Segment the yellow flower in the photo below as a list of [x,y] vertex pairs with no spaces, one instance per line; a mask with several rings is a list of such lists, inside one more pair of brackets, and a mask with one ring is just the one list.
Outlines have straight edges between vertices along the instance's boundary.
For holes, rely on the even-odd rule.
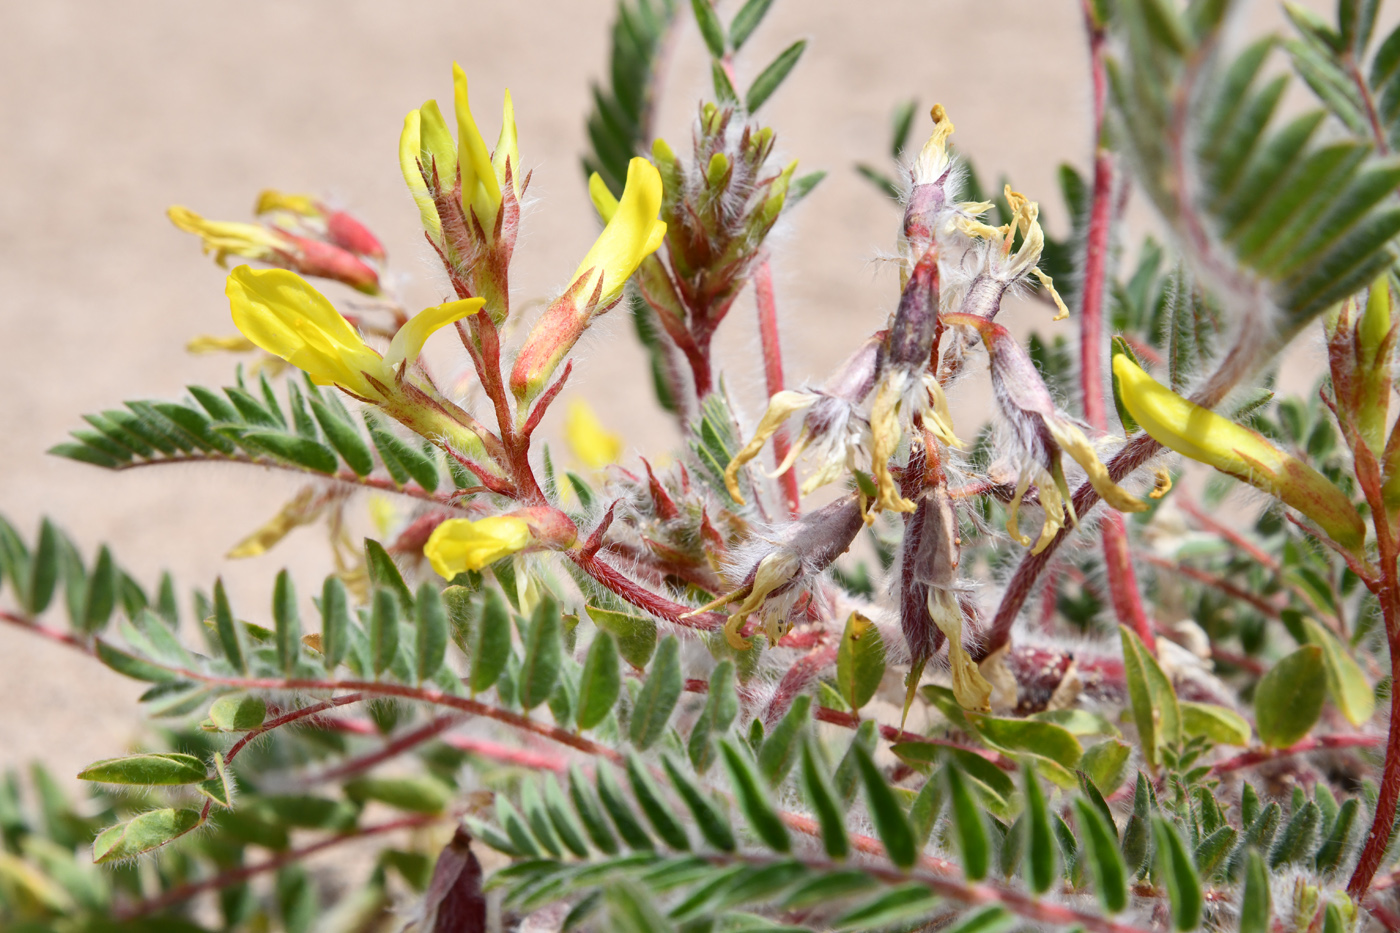
[[408,114],[400,140],[399,155],[402,174],[420,210],[424,225],[434,240],[441,240],[443,222],[434,196],[452,192],[460,180],[460,201],[463,219],[474,214],[488,242],[493,239],[497,215],[501,202],[508,166],[512,192],[518,199],[522,182],[513,104],[508,90],[505,95],[502,129],[493,155],[488,149],[470,109],[467,78],[460,66],[453,63],[454,103],[458,137],[454,142],[435,100]]
[[518,552],[529,546],[533,540],[529,524],[522,518],[502,514],[477,520],[453,519],[445,521],[434,530],[424,548],[424,554],[437,574],[449,580],[466,570],[479,571],[497,560]]
[[[656,168],[643,157],[630,160],[623,195],[607,215],[600,205],[600,214],[605,214],[606,226],[573,275],[574,285],[588,276],[587,286],[580,290],[583,297],[590,298],[597,284],[591,276],[595,273],[601,276],[602,286],[598,306],[606,307],[620,295],[625,284],[642,260],[660,247],[666,231],[666,224],[658,219],[663,193],[661,177]],[[596,205],[600,200],[594,184],[590,180],[590,192]]]
[[257,346],[305,371],[319,385],[338,385],[363,398],[374,398],[378,395],[365,377],[366,372],[384,384],[394,378],[378,354],[367,346],[358,334],[322,294],[295,273],[279,269],[257,270],[241,265],[228,276],[226,289],[235,326]]
[[1365,543],[1365,527],[1361,517],[1346,495],[1316,470],[1282,450],[1261,435],[1192,402],[1155,381],[1123,353],[1114,357],[1113,370],[1124,406],[1135,421],[1154,439],[1172,450],[1234,476],[1270,494],[1312,519],[1336,543],[1360,555]]
[[633,158],[630,163],[622,199],[614,203],[600,183],[590,183],[590,191],[608,223],[575,272],[569,287],[549,306],[531,330],[511,371],[510,385],[517,398],[533,398],[597,315],[609,309],[619,299],[626,282],[643,260],[661,246],[667,225],[658,219],[662,201],[662,183],[659,171],[644,158]]
[[183,206],[175,205],[167,210],[168,217],[178,229],[200,236],[205,254],[214,253],[216,261],[220,266],[226,266],[226,256],[233,255],[265,262],[286,261],[297,251],[296,245],[287,238],[262,225],[243,223],[210,221]]
[[606,430],[591,407],[584,400],[576,398],[570,401],[565,420],[565,438],[571,450],[579,460],[592,469],[601,469],[619,460],[623,449],[623,442],[620,436]]
[[337,385],[360,397],[373,400],[382,397],[365,375],[386,386],[395,383],[401,371],[401,364],[415,360],[428,336],[439,328],[476,312],[484,302],[478,298],[456,301],[426,309],[403,325],[392,341],[386,359],[367,346],[357,332],[321,293],[296,274],[282,269],[257,270],[241,265],[229,275],[226,288],[235,325],[255,345],[305,371],[319,385]]

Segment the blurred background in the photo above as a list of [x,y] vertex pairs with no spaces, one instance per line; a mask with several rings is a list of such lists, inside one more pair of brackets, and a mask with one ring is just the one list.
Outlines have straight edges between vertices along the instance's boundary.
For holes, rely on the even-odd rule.
[[[294,477],[244,468],[167,466],[112,473],[44,455],[88,414],[133,398],[178,398],[187,384],[228,385],[237,357],[187,355],[183,346],[195,335],[232,333],[221,271],[164,218],[175,202],[218,220],[247,220],[262,187],[319,193],[354,212],[380,236],[410,310],[443,300],[448,291],[400,175],[396,152],[403,115],[430,97],[451,103],[451,62],[464,65],[482,134],[494,140],[504,88],[515,98],[523,163],[535,172],[512,273],[517,308],[560,290],[598,231],[580,167],[592,83],[604,75],[613,8],[607,0],[381,2],[253,0],[227,5],[170,1],[0,3],[0,261],[0,510],[29,538],[43,513],[51,514],[89,556],[106,540],[120,562],[147,586],[168,568],[184,591],[224,575],[240,616],[262,617],[276,570],[289,565],[306,593],[332,568],[320,529],[300,529],[268,555],[238,563],[222,557],[235,542],[273,515],[299,485]],[[1061,161],[1088,170],[1091,151],[1087,56],[1079,4],[1070,0],[780,0],[737,62],[741,88],[796,37],[811,40],[794,74],[760,114],[777,131],[779,154],[830,175],[771,239],[789,384],[820,379],[863,337],[883,324],[897,296],[897,277],[881,258],[892,252],[899,210],[852,170],[858,160],[887,168],[891,111],[912,96],[921,104],[910,144],[923,142],[929,105],[941,101],[957,125],[955,141],[989,184],[1004,175],[1036,200],[1052,236],[1069,227],[1054,175]],[[0,626],[0,769],[44,757],[64,779],[93,759],[118,754],[139,735],[138,685],[57,644]],[[629,446],[626,460],[671,449],[678,432],[655,407],[642,354],[622,313],[592,329],[569,384]],[[659,104],[658,131],[684,153],[699,98],[710,95],[708,60],[688,12],[681,19]],[[753,416],[764,397],[751,298],[743,297],[720,332],[718,357],[731,391]],[[1275,4],[1254,4],[1241,29],[1285,28]],[[1027,303],[1006,315],[1051,333],[1045,306]],[[957,412],[984,409],[975,382],[952,401]],[[452,341],[439,336],[430,352],[446,360]],[[546,434],[559,436],[560,405],[546,423]]]

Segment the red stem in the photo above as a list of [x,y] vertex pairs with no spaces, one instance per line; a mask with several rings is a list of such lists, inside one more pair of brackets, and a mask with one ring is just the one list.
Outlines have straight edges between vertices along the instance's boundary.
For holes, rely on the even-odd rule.
[[604,562],[594,554],[589,554],[586,549],[574,548],[564,552],[581,569],[604,587],[633,605],[674,624],[705,631],[716,631],[723,626],[724,615],[714,612],[692,615],[692,607],[677,603],[647,589]]
[[1398,543],[1387,505],[1384,501],[1375,462],[1362,443],[1354,451],[1358,466],[1370,466],[1369,470],[1355,470],[1372,512],[1372,522],[1376,535],[1379,577],[1364,580],[1381,605],[1391,662],[1391,710],[1383,771],[1372,826],[1346,890],[1353,900],[1359,903],[1364,899],[1388,848],[1400,797],[1400,691],[1394,687],[1400,682],[1400,569],[1397,565]]
[[[766,258],[757,265],[753,277],[767,393],[770,398],[784,389],[785,385],[776,306],[770,264]],[[800,514],[800,494],[795,471],[790,469],[778,478],[785,497],[789,513],[794,518]],[[773,436],[773,450],[776,466],[786,459],[791,447],[786,427],[781,427]]]
[[1211,767],[1211,774],[1216,775],[1224,774],[1276,760],[1280,758],[1322,750],[1358,747],[1375,747],[1382,743],[1381,736],[1360,734],[1333,734],[1306,738],[1286,748],[1278,749],[1263,748],[1249,751],[1217,763]]
[[[1101,433],[1108,428],[1102,364],[1106,349],[1103,299],[1107,269],[1112,200],[1113,167],[1109,150],[1102,144],[1107,88],[1104,29],[1096,20],[1090,0],[1084,0],[1083,12],[1089,39],[1093,90],[1095,155],[1093,191],[1087,236],[1080,319],[1081,393],[1086,422]],[[1100,523],[1109,593],[1118,621],[1135,631],[1149,651],[1156,651],[1153,627],[1143,603],[1129,548],[1127,529],[1122,515],[1114,512]]]

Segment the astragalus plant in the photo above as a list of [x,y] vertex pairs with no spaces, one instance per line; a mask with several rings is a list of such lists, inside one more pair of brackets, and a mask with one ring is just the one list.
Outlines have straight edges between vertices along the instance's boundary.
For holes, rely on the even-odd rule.
[[[3,618],[146,683],[147,748],[90,765],[82,801],[40,767],[0,782],[0,922],[17,930],[859,930],[1326,931],[1400,927],[1394,840],[1400,767],[1392,674],[1400,640],[1400,432],[1393,427],[1400,124],[1400,30],[1375,38],[1377,2],[1341,0],[1335,24],[1291,5],[1292,36],[1241,37],[1230,0],[1085,0],[1095,122],[1092,167],[1060,169],[1071,235],[1048,238],[1036,200],[1009,184],[984,192],[942,106],[896,109],[893,170],[859,167],[904,213],[890,234],[901,289],[825,381],[786,383],[769,264],[770,235],[822,178],[775,159],[778,135],[757,114],[802,57],[802,41],[759,69],[743,53],[771,2],[750,0],[721,16],[707,1],[622,0],[614,29],[610,81],[595,91],[585,165],[603,232],[545,307],[529,307],[510,289],[532,176],[508,96],[494,147],[470,108],[466,73],[454,67],[452,107],[430,101],[405,118],[397,153],[447,300],[421,311],[396,302],[381,243],[363,223],[313,196],[264,191],[253,223],[212,221],[179,206],[169,216],[225,265],[234,336],[199,338],[198,346],[247,353],[230,386],[103,410],[52,452],[114,471],[202,461],[293,471],[306,487],[259,530],[229,529],[234,557],[267,553],[295,526],[326,523],[339,570],[319,584],[278,574],[267,606],[232,606],[220,581],[182,597],[168,577],[145,587],[103,547],[90,557],[47,521],[28,539],[0,521]],[[665,464],[633,458],[567,390],[576,347],[603,314],[632,316],[653,368],[656,397],[687,439]],[[675,23],[693,14],[712,59],[715,99],[699,102],[688,139],[651,139],[653,91]],[[715,363],[711,339],[748,287],[755,294],[767,398],[734,397]],[[949,402],[953,382],[989,371],[997,414],[980,426]],[[1297,339],[1327,347],[1322,381],[1280,370],[1280,354]],[[437,330],[461,343],[461,379],[431,373],[420,352]],[[560,470],[537,430],[556,417],[587,475]],[[1007,330],[1002,301],[1020,293],[1041,301],[1027,342]],[[1156,209],[1158,240],[1129,241],[1122,211],[1130,200]],[[346,515],[373,491],[379,537],[350,542]],[[1283,102],[1293,72],[1322,104]],[[332,303],[315,284],[328,279],[360,292]]]

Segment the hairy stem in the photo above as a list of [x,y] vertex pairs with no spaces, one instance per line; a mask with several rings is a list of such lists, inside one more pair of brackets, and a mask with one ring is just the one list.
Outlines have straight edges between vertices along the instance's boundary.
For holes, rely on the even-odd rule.
[[[753,278],[767,393],[770,398],[785,388],[782,357],[776,305],[769,261],[765,258],[756,267]],[[795,518],[800,514],[800,495],[795,471],[789,468],[779,479],[790,515]],[[773,436],[773,448],[775,464],[781,464],[786,458],[791,448],[787,429],[784,425]]]

